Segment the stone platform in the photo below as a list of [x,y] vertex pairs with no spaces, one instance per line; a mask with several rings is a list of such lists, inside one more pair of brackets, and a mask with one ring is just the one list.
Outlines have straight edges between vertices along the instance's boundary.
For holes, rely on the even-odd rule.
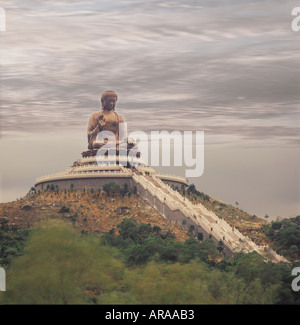
[[114,156],[109,155],[100,160],[90,149],[85,156],[85,153],[82,158],[75,161],[72,166],[65,170],[54,174],[44,176],[37,179],[36,180],[34,185],[37,190],[46,190],[50,187],[60,190],[77,189],[89,189],[102,190],[104,184],[112,181],[118,184],[122,187],[126,183],[131,188],[135,185],[132,180],[132,176],[134,173],[147,175],[154,175],[171,185],[177,186],[180,188],[183,186],[188,186],[188,182],[186,178],[174,175],[162,174],[157,173],[154,169],[147,165],[141,158],[135,157],[122,156],[118,155]]

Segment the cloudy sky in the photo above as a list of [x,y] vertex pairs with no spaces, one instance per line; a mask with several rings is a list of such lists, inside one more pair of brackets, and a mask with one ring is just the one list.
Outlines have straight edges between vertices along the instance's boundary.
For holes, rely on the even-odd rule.
[[[300,214],[299,135],[300,59],[299,32],[294,32],[291,27],[293,8],[298,6],[297,1],[267,0],[252,1],[230,0],[139,1],[135,0],[49,1],[5,0],[0,3],[6,12],[6,32],[0,32],[1,82],[1,202],[10,201],[27,193],[37,177],[68,168],[86,147],[86,131],[89,114],[99,109],[99,96],[106,89],[112,88],[120,95],[116,109],[127,119],[129,131],[139,130],[148,131],[154,130],[205,131],[205,167],[202,177],[189,179],[199,190],[227,203],[239,202],[239,206],[252,214],[288,217]],[[174,169],[179,175],[183,170]]]

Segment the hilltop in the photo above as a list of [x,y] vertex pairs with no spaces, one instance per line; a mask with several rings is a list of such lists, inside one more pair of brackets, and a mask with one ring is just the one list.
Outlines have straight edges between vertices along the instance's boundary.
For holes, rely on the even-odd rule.
[[104,233],[116,227],[124,217],[133,218],[138,222],[149,223],[153,225],[157,225],[164,231],[170,230],[178,241],[185,241],[188,237],[186,231],[178,225],[170,222],[164,218],[141,198],[135,194],[128,193],[124,195],[117,193],[109,195],[102,191],[70,191],[50,191],[32,192],[21,198],[15,201],[0,204],[0,220],[7,220],[9,226],[27,229],[36,227],[41,221],[49,219],[60,218],[72,221],[75,227],[90,233]]
[[[7,220],[9,226],[15,226],[19,228],[26,229],[36,227],[40,221],[53,218],[60,218],[72,221],[75,227],[82,231],[86,231],[90,233],[104,233],[116,227],[121,222],[124,217],[132,218],[139,222],[146,223],[159,226],[164,232],[169,230],[173,233],[175,240],[183,242],[191,235],[182,225],[171,222],[160,215],[160,214],[138,195],[128,191],[126,193],[120,192],[107,194],[105,191],[66,190],[60,191],[53,189],[49,189],[46,191],[31,191],[23,197],[12,202],[4,203],[0,204],[0,220]],[[242,233],[250,238],[257,244],[270,244],[271,242],[262,229],[268,222],[255,216],[253,216],[242,210],[224,203],[196,190],[192,183],[186,191],[178,191],[184,196],[188,198],[192,203],[196,205],[200,203],[233,226],[237,228]]]
[[[178,224],[163,217],[143,199],[138,195],[129,191],[124,192],[121,190],[114,193],[108,193],[104,191],[68,190],[60,191],[53,189],[45,191],[31,191],[23,197],[12,202],[0,203],[0,222],[5,221],[10,228],[29,229],[37,227],[41,221],[52,219],[59,219],[71,221],[74,227],[83,233],[98,234],[103,234],[117,228],[124,218],[131,218],[138,222],[160,227],[162,236],[170,231],[175,241],[183,242],[192,237],[197,238],[197,234],[192,233],[182,224]],[[198,191],[192,183],[186,190],[175,189],[196,205],[200,203],[219,217],[223,219],[230,225],[236,228],[243,234],[259,245],[268,245],[285,256],[292,260],[299,260],[300,254],[300,248],[297,240],[299,231],[296,218],[283,222],[269,222],[229,204],[226,204]],[[281,232],[284,239],[281,239]]]
[[[104,233],[117,226],[121,222],[124,217],[136,219],[138,222],[149,223],[158,226],[164,230],[170,230],[174,235],[176,240],[183,241],[189,237],[186,230],[180,225],[171,222],[164,218],[153,208],[139,196],[135,194],[129,193],[124,194],[116,193],[109,195],[103,191],[68,190],[64,191],[48,190],[49,191],[31,192],[16,201],[0,204],[0,219],[6,219],[9,226],[14,226],[25,229],[35,227],[40,221],[52,218],[61,218],[71,220],[75,226],[90,233]],[[270,240],[264,233],[261,228],[269,222],[254,216],[253,216],[242,210],[222,202],[194,189],[191,185],[182,195],[186,196],[189,200],[195,204],[201,203],[208,209],[224,219],[231,225],[237,228],[240,232],[249,237],[255,242],[259,244],[270,244]]]

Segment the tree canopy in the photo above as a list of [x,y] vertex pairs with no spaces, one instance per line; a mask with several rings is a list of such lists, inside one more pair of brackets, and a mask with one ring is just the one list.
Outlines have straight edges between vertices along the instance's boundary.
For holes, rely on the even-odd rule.
[[[258,253],[243,254],[230,258],[224,258],[221,243],[216,244],[211,240],[201,241],[191,238],[182,243],[175,241],[171,233],[162,235],[163,230],[150,224],[138,223],[134,220],[125,218],[118,226],[101,236],[86,233],[82,234],[72,224],[56,220],[41,225],[36,229],[31,231],[27,237],[22,239],[24,249],[7,264],[7,291],[0,295],[0,303],[11,304],[138,304],[253,304],[300,303],[299,298],[291,289],[290,268],[285,265],[270,263],[266,263]],[[222,262],[215,261],[221,255]]]

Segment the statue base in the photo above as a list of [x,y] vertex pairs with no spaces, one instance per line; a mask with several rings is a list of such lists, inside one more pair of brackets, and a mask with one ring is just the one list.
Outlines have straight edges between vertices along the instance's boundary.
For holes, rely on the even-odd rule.
[[[128,149],[124,150],[112,149],[106,149],[106,151],[104,154],[104,156],[108,156],[110,154],[116,155],[117,156],[122,155],[126,154],[124,155],[131,156],[133,152],[134,153],[134,157],[139,158],[140,158],[141,154],[140,151],[136,150]],[[102,150],[100,149],[90,149],[86,151],[83,151],[81,154],[83,158],[88,157],[96,156],[98,151],[98,150]]]

